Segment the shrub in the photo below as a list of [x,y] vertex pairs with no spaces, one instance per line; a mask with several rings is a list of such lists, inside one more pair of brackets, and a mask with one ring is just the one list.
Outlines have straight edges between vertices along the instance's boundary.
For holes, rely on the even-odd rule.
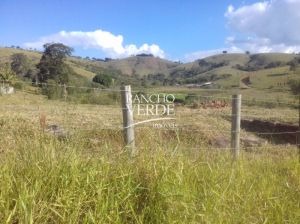
[[24,84],[20,82],[15,82],[17,83],[14,83],[13,87],[16,89],[21,90],[25,89],[24,88]]
[[299,95],[300,93],[300,80],[291,80],[288,82],[288,86],[289,85],[291,90],[294,95]]
[[112,82],[112,78],[111,76],[107,74],[100,73],[98,74],[93,78],[93,82],[95,82],[107,87],[111,86]]
[[63,97],[63,88],[53,80],[48,80],[47,85],[42,85],[42,93],[48,97],[48,99],[59,99]]

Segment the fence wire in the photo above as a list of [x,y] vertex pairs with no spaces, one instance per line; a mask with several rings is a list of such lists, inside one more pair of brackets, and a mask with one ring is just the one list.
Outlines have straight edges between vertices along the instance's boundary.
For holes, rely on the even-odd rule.
[[[109,115],[112,117],[106,119],[115,119],[113,120],[121,119],[122,114],[122,110],[127,110],[128,108],[123,108],[118,106],[106,105],[116,111],[111,112],[107,111],[102,111],[104,106],[96,105],[89,108],[94,111],[81,111],[75,108],[70,108],[74,105],[71,105],[69,109],[68,106],[61,110],[61,105],[56,108],[49,108],[38,105],[40,104],[32,105],[0,105],[0,110],[6,110],[10,109],[19,112],[25,109],[26,110],[31,112],[55,114],[62,114],[63,116],[92,115],[96,116]],[[210,116],[210,115],[223,117],[225,116],[229,118],[237,115],[224,110],[231,108],[229,103],[222,108],[201,108],[201,110],[197,109],[189,108],[189,111],[178,111],[177,115],[181,117],[195,115]],[[97,126],[89,128],[83,127],[83,125],[88,125],[91,120],[80,124],[67,121],[65,127],[70,129],[86,131],[107,130],[123,131],[122,123],[111,125],[98,123]],[[229,134],[233,132],[232,130],[227,130],[197,129],[197,125],[186,125],[178,124],[178,126],[174,128],[156,128],[155,131],[170,131],[181,132],[179,131],[198,133],[214,133]],[[42,87],[52,86],[64,88],[85,89],[93,90],[96,92],[122,92],[125,90],[117,89],[82,86],[76,86],[60,84],[52,84],[36,82],[26,82],[26,83],[37,86]],[[299,103],[295,103],[295,101],[287,100],[261,99],[255,98],[251,99],[247,98],[242,98],[242,102],[249,102],[255,104],[258,102],[263,103],[273,103],[279,105],[283,105],[292,106],[296,108],[299,107]],[[221,101],[230,102],[234,97],[229,97],[210,95],[206,96],[202,94],[188,93],[182,93],[178,92],[176,93],[168,93],[176,95],[186,94],[186,97],[195,97],[198,99],[204,99],[210,101]],[[280,119],[278,118],[287,119],[299,119],[299,116],[289,116],[285,115],[279,116],[269,115],[256,115],[252,114],[248,112],[242,112],[242,118],[273,119]],[[242,130],[242,132],[261,136],[293,135],[299,135],[300,131],[300,127],[298,131],[282,131],[264,132],[246,131]],[[233,92],[239,89],[226,90],[218,89],[194,89],[190,91],[222,92],[227,93]],[[142,94],[140,93],[149,94],[167,94],[165,89],[160,92],[162,93],[151,93],[151,90],[136,90],[131,93]],[[150,125],[148,126],[138,126],[135,128],[140,129],[154,127]],[[208,110],[212,110],[205,114],[201,114],[204,110]],[[299,146],[298,142],[297,144],[292,144],[295,146]],[[37,106],[37,110],[33,108]]]

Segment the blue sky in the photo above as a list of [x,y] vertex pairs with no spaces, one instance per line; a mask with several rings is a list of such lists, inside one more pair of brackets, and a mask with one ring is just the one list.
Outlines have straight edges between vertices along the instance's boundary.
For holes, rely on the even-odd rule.
[[[283,52],[300,51],[300,36],[298,31],[292,31],[284,21],[288,12],[290,22],[300,18],[300,0],[277,0],[260,2],[251,0],[242,1],[238,0],[207,1],[193,0],[154,0],[148,1],[134,0],[124,1],[110,0],[106,1],[98,0],[87,1],[45,0],[0,0],[0,45],[4,46],[17,45],[27,48],[40,48],[44,42],[62,42],[75,48],[75,55],[98,57],[112,57],[116,58],[123,57],[138,53],[152,53],[157,56],[163,57],[173,60],[189,61],[225,50],[233,52],[242,52],[246,50],[261,52],[267,52],[278,51]],[[284,28],[286,35],[275,34]],[[271,28],[263,27],[271,25]],[[290,38],[291,34],[295,38]]]

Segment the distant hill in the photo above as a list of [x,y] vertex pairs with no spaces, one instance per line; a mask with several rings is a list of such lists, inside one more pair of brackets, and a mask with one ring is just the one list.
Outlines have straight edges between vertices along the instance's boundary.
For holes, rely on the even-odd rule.
[[121,71],[122,74],[131,75],[146,76],[144,75],[160,73],[169,74],[170,69],[175,67],[178,65],[177,63],[162,59],[157,57],[149,56],[134,56],[126,58],[108,61],[109,62],[100,62],[99,65],[107,69],[112,69]]
[[289,70],[289,64],[294,58],[299,56],[294,54],[274,53],[252,54],[232,54],[228,53],[226,54],[221,54],[212,56],[202,59],[200,59],[190,63],[182,64],[176,67],[170,72],[170,76],[182,83],[194,83],[213,82],[220,88],[228,88],[241,85],[240,81],[247,77],[248,77],[250,87],[267,88],[273,88],[277,86],[280,88],[287,87],[286,83],[291,79],[295,78],[299,78]]
[[[228,88],[239,85],[240,81],[246,77],[249,82],[249,86],[256,87],[266,87],[283,86],[287,83],[289,79],[297,77],[296,75],[289,71],[289,64],[294,58],[300,56],[293,54],[274,53],[256,54],[233,54],[227,53],[213,56],[187,63],[179,63],[159,58],[149,54],[142,54],[121,59],[86,59],[78,57],[68,57],[67,62],[80,77],[87,80],[91,80],[97,73],[102,72],[110,73],[117,80],[121,82],[128,82],[128,80],[138,85],[147,83],[149,85],[156,84],[160,85],[163,84],[170,85],[181,84],[181,85],[194,83],[198,84],[206,82],[213,82],[218,88]],[[11,48],[0,48],[0,63],[9,62],[11,56],[15,53],[23,53],[29,57],[33,66],[38,63],[42,54],[40,52]]]

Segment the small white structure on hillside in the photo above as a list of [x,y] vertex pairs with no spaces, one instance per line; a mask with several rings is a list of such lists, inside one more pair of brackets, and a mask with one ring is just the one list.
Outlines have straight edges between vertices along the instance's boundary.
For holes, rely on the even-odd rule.
[[15,92],[14,87],[6,86],[0,86],[0,94],[14,94]]
[[186,87],[191,88],[198,88],[203,87],[210,86],[214,84],[213,82],[204,82],[206,83],[198,84],[189,84],[185,85]]

